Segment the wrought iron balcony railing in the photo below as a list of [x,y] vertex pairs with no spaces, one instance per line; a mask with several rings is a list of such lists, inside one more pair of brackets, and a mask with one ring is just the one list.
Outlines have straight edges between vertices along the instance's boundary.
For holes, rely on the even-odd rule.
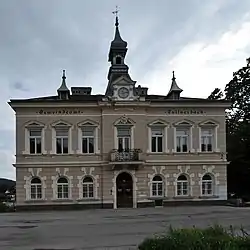
[[136,149],[120,150],[115,149],[111,151],[111,161],[114,162],[127,162],[132,161],[130,162],[136,161],[140,161],[140,153],[143,152],[139,149]]

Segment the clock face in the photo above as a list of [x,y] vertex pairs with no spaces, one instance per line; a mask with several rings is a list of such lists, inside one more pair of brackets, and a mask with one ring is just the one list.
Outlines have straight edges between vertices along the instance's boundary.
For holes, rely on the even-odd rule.
[[128,97],[129,95],[129,90],[127,88],[123,87],[118,90],[118,95],[119,97],[124,99]]

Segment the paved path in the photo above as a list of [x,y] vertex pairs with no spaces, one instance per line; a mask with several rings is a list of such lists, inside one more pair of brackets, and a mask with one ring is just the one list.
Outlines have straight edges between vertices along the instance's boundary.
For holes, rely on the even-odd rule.
[[240,227],[242,224],[245,229],[250,231],[250,208],[216,207],[172,207],[168,208],[153,208],[139,209],[105,210],[71,211],[61,211],[29,213],[22,213],[0,214],[0,250],[80,250],[87,249],[91,250],[104,249],[120,249],[118,250],[136,249],[136,245],[141,242],[144,238],[153,234],[163,232],[168,228],[170,224],[175,227],[189,226],[190,227],[194,225],[201,227],[211,224],[218,223],[222,224],[226,226],[232,225]]

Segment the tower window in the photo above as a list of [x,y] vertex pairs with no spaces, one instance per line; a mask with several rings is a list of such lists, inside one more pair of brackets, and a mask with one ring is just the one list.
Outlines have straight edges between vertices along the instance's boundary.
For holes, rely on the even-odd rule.
[[121,64],[122,63],[122,59],[119,55],[117,58],[116,56],[116,64]]

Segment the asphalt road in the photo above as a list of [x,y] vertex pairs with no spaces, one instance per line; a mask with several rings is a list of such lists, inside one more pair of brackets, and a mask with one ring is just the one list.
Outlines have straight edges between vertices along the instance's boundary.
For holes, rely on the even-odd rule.
[[166,231],[171,224],[174,227],[191,227],[194,225],[202,227],[216,223],[224,225],[228,227],[231,225],[238,227],[242,225],[246,230],[250,232],[250,208],[219,207],[216,206],[212,207],[180,207],[158,208],[135,209],[103,210],[73,211],[56,211],[50,212],[20,213],[0,214],[0,249],[9,250],[80,250],[87,249],[91,250],[102,249],[115,249],[119,250],[134,249],[145,237]]

